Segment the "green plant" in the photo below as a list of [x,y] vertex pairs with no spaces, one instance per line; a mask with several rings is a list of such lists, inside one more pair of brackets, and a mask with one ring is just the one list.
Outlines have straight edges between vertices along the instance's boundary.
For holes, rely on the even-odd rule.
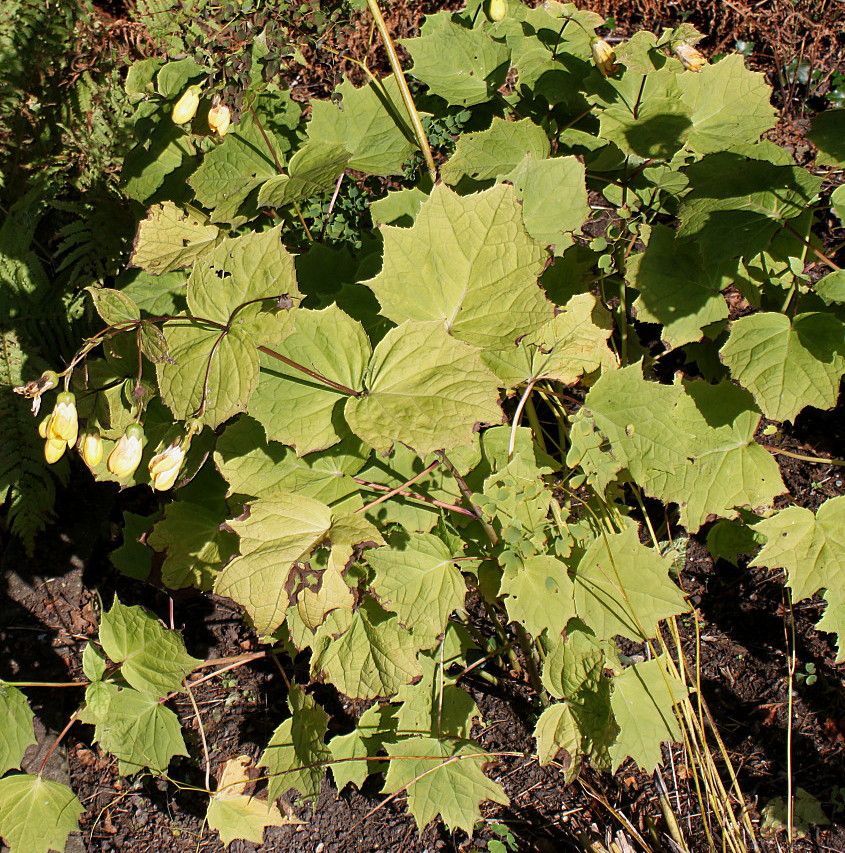
[[[419,37],[405,40],[414,77],[445,105],[442,127],[467,112],[481,127],[461,134],[432,187],[423,125],[400,72],[311,104],[306,123],[288,93],[266,82],[266,55],[251,66],[240,96],[239,120],[221,141],[208,127],[207,111],[228,98],[219,71],[202,56],[142,60],[127,75],[136,142],[123,161],[122,188],[146,209],[121,286],[88,288],[105,328],[88,338],[60,374],[84,427],[102,435],[106,453],[92,468],[96,478],[174,491],[146,523],[145,546],[162,555],[161,579],[170,588],[212,589],[240,604],[269,655],[310,653],[310,677],[369,704],[353,731],[327,739],[328,715],[307,688],[290,685],[288,707],[259,762],[272,800],[290,789],[314,797],[329,766],[339,789],[385,771],[384,794],[404,794],[419,828],[439,816],[449,828],[472,832],[485,800],[506,805],[507,793],[483,768],[497,758],[472,739],[482,713],[461,683],[474,670],[513,671],[531,687],[536,707],[536,760],[576,779],[584,762],[609,770],[632,758],[646,772],[660,764],[662,742],[682,739],[711,799],[702,818],[709,845],[745,849],[739,823],[751,827],[723,744],[728,782],[715,775],[706,744],[707,710],[681,649],[678,622],[691,609],[672,576],[687,539],[717,518],[730,523],[737,549],[766,540],[753,565],[784,569],[795,601],[823,590],[829,606],[819,627],[840,634],[843,497],[818,509],[770,509],[785,489],[774,453],[754,440],[760,420],[790,421],[807,406],[833,407],[844,365],[841,271],[812,235],[815,213],[825,205],[821,179],[760,136],[774,124],[769,87],[734,54],[699,70],[694,28],[637,34],[610,54],[595,47],[600,17],[560,3],[529,9],[515,2],[493,23],[471,2],[463,12],[430,15]],[[149,614],[114,601],[85,655],[85,698],[77,717],[126,772],[162,772],[187,749],[167,698],[211,676],[188,677],[202,664]],[[379,231],[333,247],[322,235],[323,201],[349,170],[384,179],[381,197],[368,206]],[[80,808],[66,788],[49,789],[62,811],[42,802],[39,776],[0,779],[0,833],[25,853],[42,849],[9,815],[23,802],[66,835]],[[203,734],[209,824],[230,839],[235,818],[250,818],[241,837],[260,842],[264,825],[278,821],[271,803],[255,814],[246,797],[221,804]],[[2,696],[15,727],[6,765],[16,767],[31,721],[19,684],[8,683]],[[833,114],[813,128],[821,165],[842,169],[841,114]],[[192,85],[204,94],[192,122],[173,124],[172,108]],[[722,290],[738,288],[757,312],[733,317]],[[65,412],[44,424],[48,441],[67,440]],[[411,185],[403,169],[419,149],[427,170]],[[644,498],[662,503],[666,522],[655,530]],[[619,655],[619,637],[638,646],[637,659]],[[818,263],[833,271],[814,283],[805,270]],[[674,378],[664,366],[669,353],[686,369]]]

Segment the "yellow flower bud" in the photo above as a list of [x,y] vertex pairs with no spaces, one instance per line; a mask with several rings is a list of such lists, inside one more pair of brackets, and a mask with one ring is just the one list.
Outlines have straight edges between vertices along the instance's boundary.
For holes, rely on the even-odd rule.
[[208,117],[208,122],[210,129],[222,138],[227,134],[231,120],[231,111],[226,105],[216,105],[209,110]]
[[507,14],[508,8],[507,0],[488,0],[487,9],[487,17],[493,22],[498,22],[504,19]]
[[140,463],[143,451],[143,428],[137,424],[130,424],[109,455],[107,462],[107,468],[114,475],[120,479],[128,478],[134,473]]
[[45,443],[44,453],[46,461],[50,464],[57,462],[63,455],[67,447],[67,442],[63,440],[48,438]]
[[94,429],[89,429],[84,432],[80,439],[80,450],[82,457],[86,464],[90,469],[94,469],[101,462],[104,452],[104,447],[102,439],[98,430]]
[[161,491],[168,490],[173,486],[184,461],[187,449],[181,442],[177,440],[163,451],[152,458],[149,463],[149,470],[153,489]]
[[603,76],[608,76],[616,71],[619,68],[615,62],[615,54],[613,49],[607,41],[597,38],[593,38],[590,43],[593,59],[597,68]]
[[695,47],[684,41],[678,41],[671,46],[685,68],[694,72],[699,72],[702,68],[708,64],[706,59]]
[[47,426],[47,438],[61,440],[71,444],[76,443],[78,432],[78,420],[74,394],[67,392],[58,394],[56,403]]
[[173,107],[171,116],[174,123],[181,125],[191,121],[196,113],[200,99],[200,94],[202,90],[200,86],[196,85],[189,87],[182,95]]

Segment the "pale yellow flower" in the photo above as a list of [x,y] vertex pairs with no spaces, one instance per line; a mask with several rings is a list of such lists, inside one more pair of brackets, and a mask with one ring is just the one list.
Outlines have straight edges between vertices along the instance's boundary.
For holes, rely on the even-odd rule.
[[58,395],[56,403],[47,426],[47,435],[48,439],[62,440],[72,445],[76,442],[78,434],[78,419],[74,393],[64,392]]
[[80,450],[82,457],[86,464],[90,469],[94,469],[102,460],[104,453],[104,447],[102,439],[98,430],[94,429],[89,429],[84,432],[80,439]]
[[67,447],[67,442],[63,440],[48,438],[45,443],[44,453],[46,461],[50,464],[57,462],[63,455]]
[[173,122],[180,125],[191,121],[196,113],[200,100],[201,86],[194,85],[189,87],[182,95],[173,107],[171,115]]
[[607,41],[595,37],[591,42],[591,49],[594,62],[596,66],[603,76],[608,76],[617,70],[618,66],[615,62],[615,54],[613,49]]
[[231,111],[226,105],[216,105],[209,110],[208,117],[208,122],[210,129],[220,137],[224,137],[228,131],[231,120]]
[[163,491],[170,489],[174,484],[184,461],[187,448],[183,446],[182,441],[177,441],[152,458],[149,463],[149,471],[153,489]]
[[130,424],[109,455],[107,462],[107,468],[114,475],[120,479],[128,478],[134,473],[140,463],[143,451],[143,428],[137,424]]
[[702,68],[708,64],[706,59],[695,47],[684,41],[678,41],[673,44],[673,49],[676,54],[685,68],[694,72],[699,72]]

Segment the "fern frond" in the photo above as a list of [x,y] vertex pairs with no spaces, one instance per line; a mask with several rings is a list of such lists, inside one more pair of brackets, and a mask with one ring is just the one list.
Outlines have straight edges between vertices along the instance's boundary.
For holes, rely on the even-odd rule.
[[0,332],[0,499],[9,500],[8,518],[10,529],[22,539],[28,551],[32,551],[36,535],[47,526],[53,515],[56,479],[52,470],[48,468],[43,456],[43,446],[38,436],[37,425],[27,401],[13,392],[12,387],[23,383],[26,374],[38,375],[37,365],[30,364],[17,336],[13,331]]

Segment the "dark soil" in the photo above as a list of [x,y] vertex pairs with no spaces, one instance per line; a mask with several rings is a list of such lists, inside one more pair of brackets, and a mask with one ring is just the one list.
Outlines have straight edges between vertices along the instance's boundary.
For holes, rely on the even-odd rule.
[[[690,539],[681,582],[699,615],[701,688],[757,823],[762,805],[787,791],[787,730],[793,730],[792,781],[819,799],[834,825],[810,829],[809,837],[794,844],[797,851],[845,851],[845,801],[831,799],[845,784],[845,689],[830,637],[813,629],[824,607],[820,601],[802,601],[789,608],[778,573],[712,560],[705,546],[706,531]],[[626,765],[614,776],[585,771],[580,781],[566,787],[559,769],[538,767],[531,734],[536,716],[527,685],[515,680],[503,693],[493,692],[485,681],[464,683],[482,709],[486,723],[476,734],[485,749],[522,756],[498,758],[489,770],[511,797],[510,807],[484,807],[487,823],[471,841],[434,823],[419,834],[400,797],[388,802],[378,792],[378,779],[369,779],[363,790],[336,791],[327,780],[317,803],[290,802],[302,825],[268,830],[262,847],[235,840],[230,851],[271,851],[420,853],[484,850],[495,820],[507,824],[520,851],[583,851],[594,841],[606,846],[619,833],[637,849],[636,832],[654,849],[674,850],[658,800],[658,782]],[[29,558],[15,539],[4,535],[0,560],[0,679],[64,682],[81,678],[81,652],[88,637],[96,636],[99,599],[108,604],[116,592],[125,603],[145,605],[167,624],[183,629],[190,653],[209,659],[226,658],[260,649],[230,601],[197,592],[174,593],[118,575],[107,553],[121,542],[121,513],[151,499],[134,490],[120,493],[110,484],[94,484],[81,465],[56,503],[57,525],[41,537],[35,555]],[[192,853],[224,849],[217,835],[204,826],[205,798],[179,786],[203,784],[203,752],[194,710],[185,696],[172,703],[187,733],[192,759],[175,759],[169,780],[119,778],[116,763],[92,744],[92,728],[75,724],[55,753],[85,809],[78,851]],[[590,5],[616,17],[618,33],[690,20],[714,35],[703,45],[709,53],[732,49],[737,39],[757,38],[754,62],[775,84],[787,116],[777,133],[799,158],[807,154],[805,111],[779,82],[778,68],[800,53],[827,71],[841,64],[842,28],[836,29],[840,5],[828,0],[745,2],[631,0],[623,9],[601,0]],[[245,753],[256,759],[273,730],[287,714],[285,679],[308,685],[307,660],[254,660],[194,689],[214,770],[226,759]],[[775,435],[758,439],[771,447],[812,457],[841,456],[845,429],[845,399],[831,413],[809,409]],[[845,468],[776,455],[791,496],[782,500],[815,510],[825,499],[845,493]],[[685,752],[680,745],[666,748],[662,778],[690,849],[705,849],[705,837]],[[60,733],[81,699],[79,688],[32,688],[26,691],[46,733]],[[444,4],[411,2],[389,6],[388,19],[395,36],[411,35],[425,14]],[[333,732],[349,730],[361,707],[348,705],[328,688],[309,688],[332,715]],[[816,681],[796,683],[792,719],[788,715],[787,673],[793,619],[799,676],[815,665]],[[360,29],[346,48],[378,67],[367,27]],[[688,659],[695,660],[695,631],[691,617],[681,626]],[[118,20],[126,12],[122,0],[102,0],[101,11]],[[783,837],[762,843],[765,851],[783,850]],[[40,758],[29,757],[31,769],[38,769]]]

